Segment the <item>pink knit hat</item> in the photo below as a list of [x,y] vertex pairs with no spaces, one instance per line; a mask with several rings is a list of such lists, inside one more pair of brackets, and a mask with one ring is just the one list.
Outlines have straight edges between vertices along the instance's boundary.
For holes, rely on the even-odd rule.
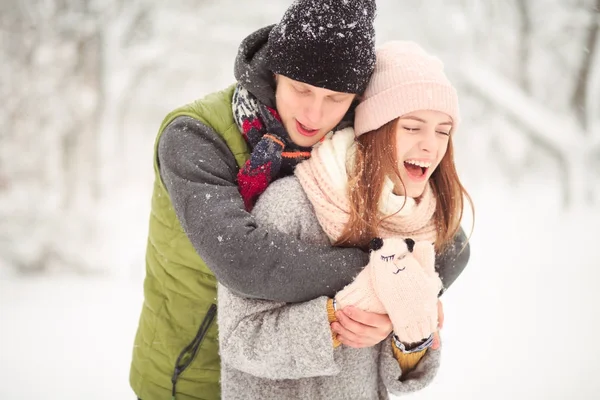
[[447,113],[452,119],[454,132],[460,120],[457,92],[445,75],[443,69],[443,63],[437,58],[428,54],[416,43],[408,41],[391,41],[379,47],[376,53],[377,60],[374,72],[361,102],[356,108],[355,119],[355,132],[357,136],[376,129],[397,118],[408,113],[420,110],[433,110]]

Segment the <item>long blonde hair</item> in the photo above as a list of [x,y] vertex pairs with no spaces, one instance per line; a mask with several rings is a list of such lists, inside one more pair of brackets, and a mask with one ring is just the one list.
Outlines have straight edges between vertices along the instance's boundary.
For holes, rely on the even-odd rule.
[[[400,179],[396,149],[396,131],[398,118],[375,130],[364,134],[358,137],[354,168],[349,168],[349,198],[351,206],[349,219],[342,234],[335,244],[341,246],[367,248],[371,239],[378,236],[378,226],[386,217],[379,212],[383,189],[386,177],[395,175]],[[438,254],[451,242],[458,231],[463,216],[464,198],[468,201],[474,214],[473,201],[459,180],[455,165],[451,131],[446,153],[429,179],[436,201],[434,216],[437,234],[435,249]]]

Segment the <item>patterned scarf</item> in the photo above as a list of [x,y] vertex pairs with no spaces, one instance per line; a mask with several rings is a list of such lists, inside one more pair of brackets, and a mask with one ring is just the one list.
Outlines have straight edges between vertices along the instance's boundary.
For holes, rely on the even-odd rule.
[[[348,221],[350,206],[348,188],[347,166],[353,165],[355,146],[355,137],[353,128],[347,128],[335,133],[332,137],[325,140],[313,151],[310,159],[302,163],[296,168],[295,173],[313,206],[318,220],[323,229],[333,243],[341,236]],[[427,185],[424,192],[418,200],[408,197],[393,194],[394,185],[391,180],[387,180],[384,187],[380,204],[380,211],[383,216],[390,216],[381,222],[378,235],[384,238],[393,236],[410,237],[416,241],[423,240],[434,242],[436,238],[436,229],[433,216],[436,208],[436,200],[430,185]]]
[[301,147],[295,144],[289,136],[277,111],[259,102],[255,96],[238,84],[233,96],[232,106],[235,122],[251,149],[251,156],[238,173],[238,185],[247,211],[251,211],[257,199],[272,181],[284,176],[291,175],[296,165],[302,161],[310,157],[311,148]]

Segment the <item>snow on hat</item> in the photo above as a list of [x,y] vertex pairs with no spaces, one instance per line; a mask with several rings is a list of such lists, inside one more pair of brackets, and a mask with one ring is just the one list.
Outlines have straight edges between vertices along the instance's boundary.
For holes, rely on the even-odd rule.
[[391,41],[376,49],[377,62],[370,82],[364,93],[362,102],[357,106],[355,114],[355,132],[357,136],[379,128],[385,124],[405,114],[420,110],[431,110],[444,112],[453,119],[453,132],[458,125],[460,117],[457,92],[444,73],[443,63],[437,58],[428,54],[418,44],[408,41]]
[[296,0],[287,10],[282,19],[270,32],[266,57],[267,65],[272,72],[315,86],[339,92],[362,94],[375,67],[375,42],[374,21],[376,8],[374,0]]

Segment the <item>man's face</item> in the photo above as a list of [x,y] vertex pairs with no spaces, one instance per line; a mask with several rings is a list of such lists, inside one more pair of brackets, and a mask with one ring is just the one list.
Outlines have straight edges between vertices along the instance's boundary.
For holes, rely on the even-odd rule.
[[317,143],[340,122],[349,109],[356,94],[339,92],[317,87],[288,78],[282,75],[277,75],[276,102],[277,110],[290,137],[295,144],[305,147],[310,147]]

